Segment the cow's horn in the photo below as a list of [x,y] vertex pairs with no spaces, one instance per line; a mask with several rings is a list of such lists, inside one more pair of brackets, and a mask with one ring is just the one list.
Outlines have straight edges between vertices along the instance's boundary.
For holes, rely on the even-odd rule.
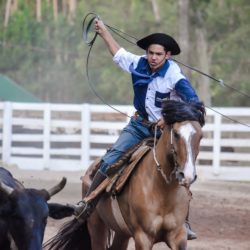
[[49,195],[49,197],[53,196],[54,195],[63,189],[66,184],[67,179],[64,177],[63,177],[61,181],[57,185],[53,187],[48,190],[47,191]]
[[15,190],[13,188],[7,185],[2,182],[0,182],[0,189],[8,195],[12,195],[10,194]]

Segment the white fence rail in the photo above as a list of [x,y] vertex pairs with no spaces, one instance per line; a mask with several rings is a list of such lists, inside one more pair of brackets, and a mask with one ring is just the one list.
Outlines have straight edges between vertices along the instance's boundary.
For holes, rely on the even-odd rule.
[[[58,171],[65,170],[73,171],[80,170],[85,170],[95,158],[103,155],[108,147],[112,145],[117,138],[120,131],[127,124],[129,117],[134,113],[133,106],[115,106],[115,108],[128,115],[128,117],[118,113],[109,107],[102,105],[91,105],[87,104],[77,105],[51,104],[32,104],[4,102],[0,104],[0,153],[2,157],[2,161],[7,164],[16,164],[19,168],[26,169],[35,169],[40,170],[45,169]],[[203,129],[204,133],[204,137],[202,140],[200,153],[197,162],[198,171],[201,177],[208,178],[214,178],[228,180],[235,180],[250,181],[250,128],[225,118],[219,114],[208,109],[207,111],[206,124]],[[236,120],[246,124],[250,124],[250,108],[212,108],[219,112]]]

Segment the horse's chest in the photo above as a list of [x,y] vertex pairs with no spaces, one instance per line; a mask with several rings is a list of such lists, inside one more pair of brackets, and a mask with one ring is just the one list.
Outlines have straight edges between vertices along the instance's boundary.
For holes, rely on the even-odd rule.
[[173,197],[169,194],[167,195],[168,199],[159,204],[158,203],[157,209],[155,208],[153,212],[153,204],[150,211],[153,214],[151,218],[151,222],[150,223],[160,230],[165,230],[170,231],[180,226],[184,223],[188,210],[189,198],[186,192],[183,192],[183,190],[178,190],[180,191],[175,193],[174,197]]
[[170,231],[168,230],[172,230],[177,227],[178,224],[178,220],[175,215],[176,214],[170,213],[164,216],[162,222],[163,220],[163,227],[164,229]]

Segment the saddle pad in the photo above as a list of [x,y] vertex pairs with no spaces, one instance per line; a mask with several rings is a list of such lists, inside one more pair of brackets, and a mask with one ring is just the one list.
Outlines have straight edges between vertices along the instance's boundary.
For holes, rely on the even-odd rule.
[[117,194],[121,191],[129,177],[133,171],[140,161],[151,149],[152,148],[146,145],[142,145],[132,156],[129,165],[124,167],[122,173],[117,180],[114,187],[113,188],[112,187],[113,191],[112,193]]
[[[121,190],[125,184],[132,172],[139,162],[143,157],[151,148],[151,147],[147,145],[143,145],[138,149],[132,155],[128,166],[124,165],[122,169],[117,173],[111,177],[111,176],[107,177],[99,186],[86,197],[84,199],[85,202],[92,200],[105,190],[106,190],[107,193],[118,194]],[[97,160],[91,167],[86,174],[91,174],[94,170],[95,172],[99,163]],[[87,178],[81,177],[82,181]]]

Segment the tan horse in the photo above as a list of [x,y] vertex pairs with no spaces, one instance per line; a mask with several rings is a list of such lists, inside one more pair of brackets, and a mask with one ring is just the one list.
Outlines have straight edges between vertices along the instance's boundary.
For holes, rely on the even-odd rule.
[[86,249],[103,250],[107,249],[107,240],[110,239],[109,234],[111,228],[114,232],[114,236],[109,248],[113,250],[117,249],[122,250],[127,249],[129,239],[133,237],[136,250],[150,250],[156,242],[165,242],[171,250],[185,250],[187,246],[187,234],[185,226],[185,219],[188,213],[189,204],[191,197],[189,186],[196,180],[196,172],[195,163],[199,150],[200,141],[202,137],[202,133],[201,128],[204,124],[205,111],[202,103],[196,103],[195,105],[172,101],[166,101],[163,105],[162,114],[166,124],[161,136],[157,143],[139,162],[128,182],[121,193],[115,197],[118,201],[119,207],[118,212],[112,203],[112,199],[109,195],[104,195],[98,205],[96,210],[85,223],[75,219],[63,228],[60,231],[56,237],[49,242],[50,249]]

